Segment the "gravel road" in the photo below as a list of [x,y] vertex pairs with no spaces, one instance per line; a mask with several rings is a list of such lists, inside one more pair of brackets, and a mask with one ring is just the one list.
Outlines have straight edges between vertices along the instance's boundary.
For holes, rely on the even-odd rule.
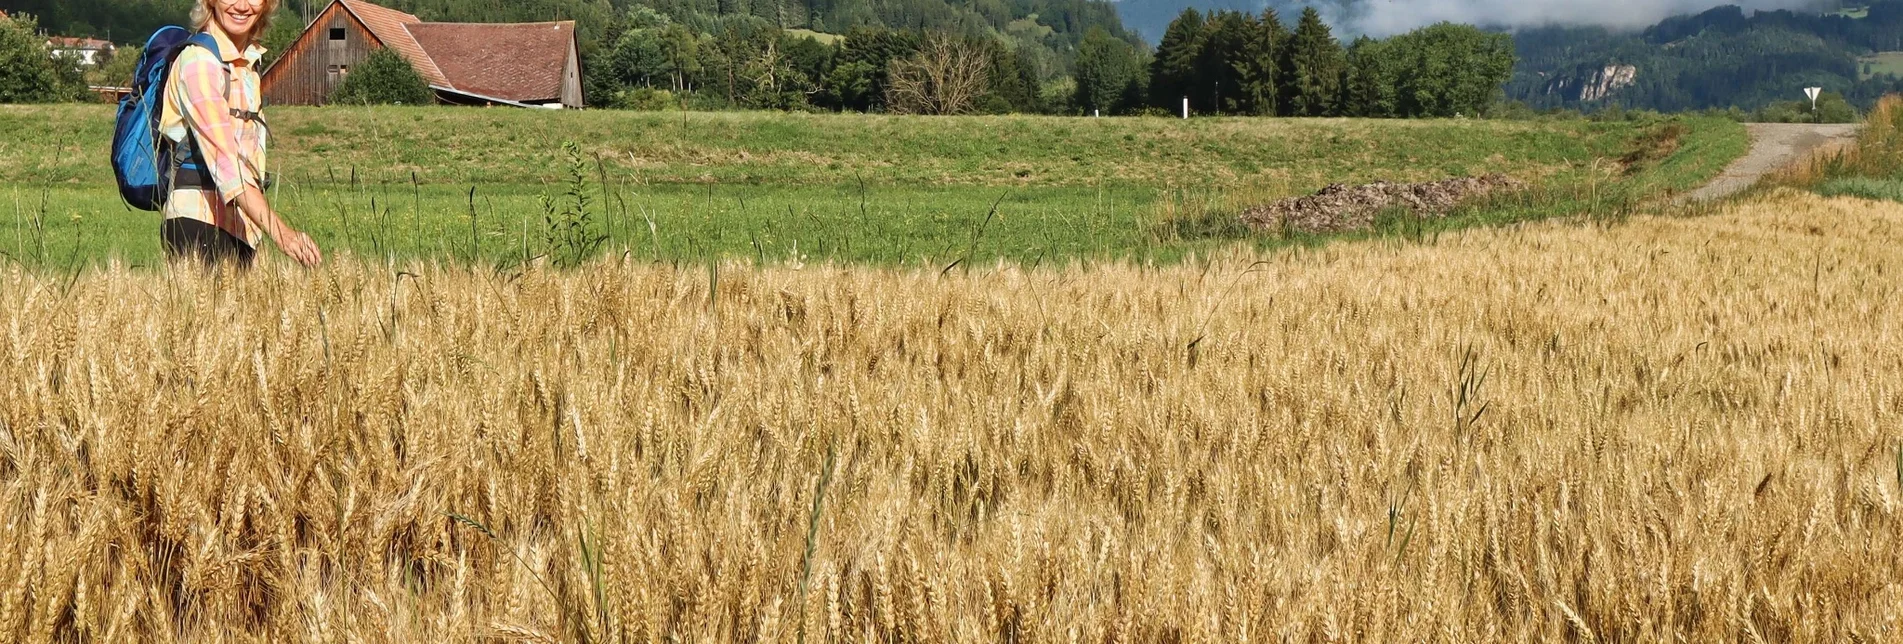
[[1851,124],[1746,124],[1753,142],[1751,151],[1726,169],[1716,180],[1684,196],[1687,201],[1709,201],[1730,196],[1747,188],[1772,171],[1796,161],[1827,145],[1854,141],[1859,125]]

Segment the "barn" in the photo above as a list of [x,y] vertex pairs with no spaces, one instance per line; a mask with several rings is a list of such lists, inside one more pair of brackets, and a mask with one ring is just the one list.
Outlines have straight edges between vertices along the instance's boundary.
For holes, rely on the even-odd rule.
[[282,105],[322,105],[353,67],[377,49],[389,48],[408,60],[443,104],[583,108],[579,60],[574,21],[505,24],[424,22],[413,15],[360,0],[333,0],[263,74],[263,92],[268,103]]

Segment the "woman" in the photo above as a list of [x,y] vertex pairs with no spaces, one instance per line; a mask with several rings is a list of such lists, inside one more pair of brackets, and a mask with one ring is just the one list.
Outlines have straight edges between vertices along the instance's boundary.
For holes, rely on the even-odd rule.
[[264,50],[256,44],[279,0],[199,0],[192,13],[192,26],[214,37],[220,51],[213,52],[201,47],[185,47],[174,64],[164,94],[161,133],[176,144],[179,163],[161,227],[161,240],[168,258],[194,258],[210,264],[232,260],[242,266],[251,265],[260,237],[268,235],[281,251],[305,266],[317,266],[323,257],[308,235],[291,228],[267,203],[262,189],[266,156],[267,126],[259,114],[262,102],[258,64]]

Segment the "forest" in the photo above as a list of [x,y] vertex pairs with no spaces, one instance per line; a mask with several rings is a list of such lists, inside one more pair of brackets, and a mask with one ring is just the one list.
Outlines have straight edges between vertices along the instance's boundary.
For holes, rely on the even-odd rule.
[[[1361,37],[1344,47],[1315,8],[1305,8],[1291,30],[1272,8],[1256,15],[1224,10],[1205,15],[1187,8],[1167,28],[1150,61],[1146,89],[1079,99],[1080,104],[1112,105],[1125,112],[1135,108],[1133,96],[1146,96],[1150,107],[1167,110],[1186,99],[1193,110],[1229,114],[1296,116],[1429,117],[1477,116],[1501,98],[1501,86],[1510,76],[1515,63],[1512,37],[1467,26],[1442,23],[1383,40]],[[1086,93],[1088,60],[1079,60],[1079,97]]]

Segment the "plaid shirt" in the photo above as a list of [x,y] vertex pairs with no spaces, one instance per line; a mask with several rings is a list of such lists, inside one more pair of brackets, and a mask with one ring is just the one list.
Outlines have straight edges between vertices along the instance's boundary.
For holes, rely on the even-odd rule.
[[213,26],[206,30],[217,40],[223,59],[201,47],[185,47],[174,64],[164,95],[160,127],[161,134],[175,142],[183,142],[189,129],[206,161],[217,194],[197,188],[175,188],[164,208],[164,217],[190,219],[213,224],[255,248],[262,236],[262,226],[244,215],[234,203],[247,187],[260,187],[266,160],[266,129],[262,123],[235,118],[230,110],[257,112],[262,108],[261,82],[256,67],[265,50],[255,44],[240,52],[220,30]]

